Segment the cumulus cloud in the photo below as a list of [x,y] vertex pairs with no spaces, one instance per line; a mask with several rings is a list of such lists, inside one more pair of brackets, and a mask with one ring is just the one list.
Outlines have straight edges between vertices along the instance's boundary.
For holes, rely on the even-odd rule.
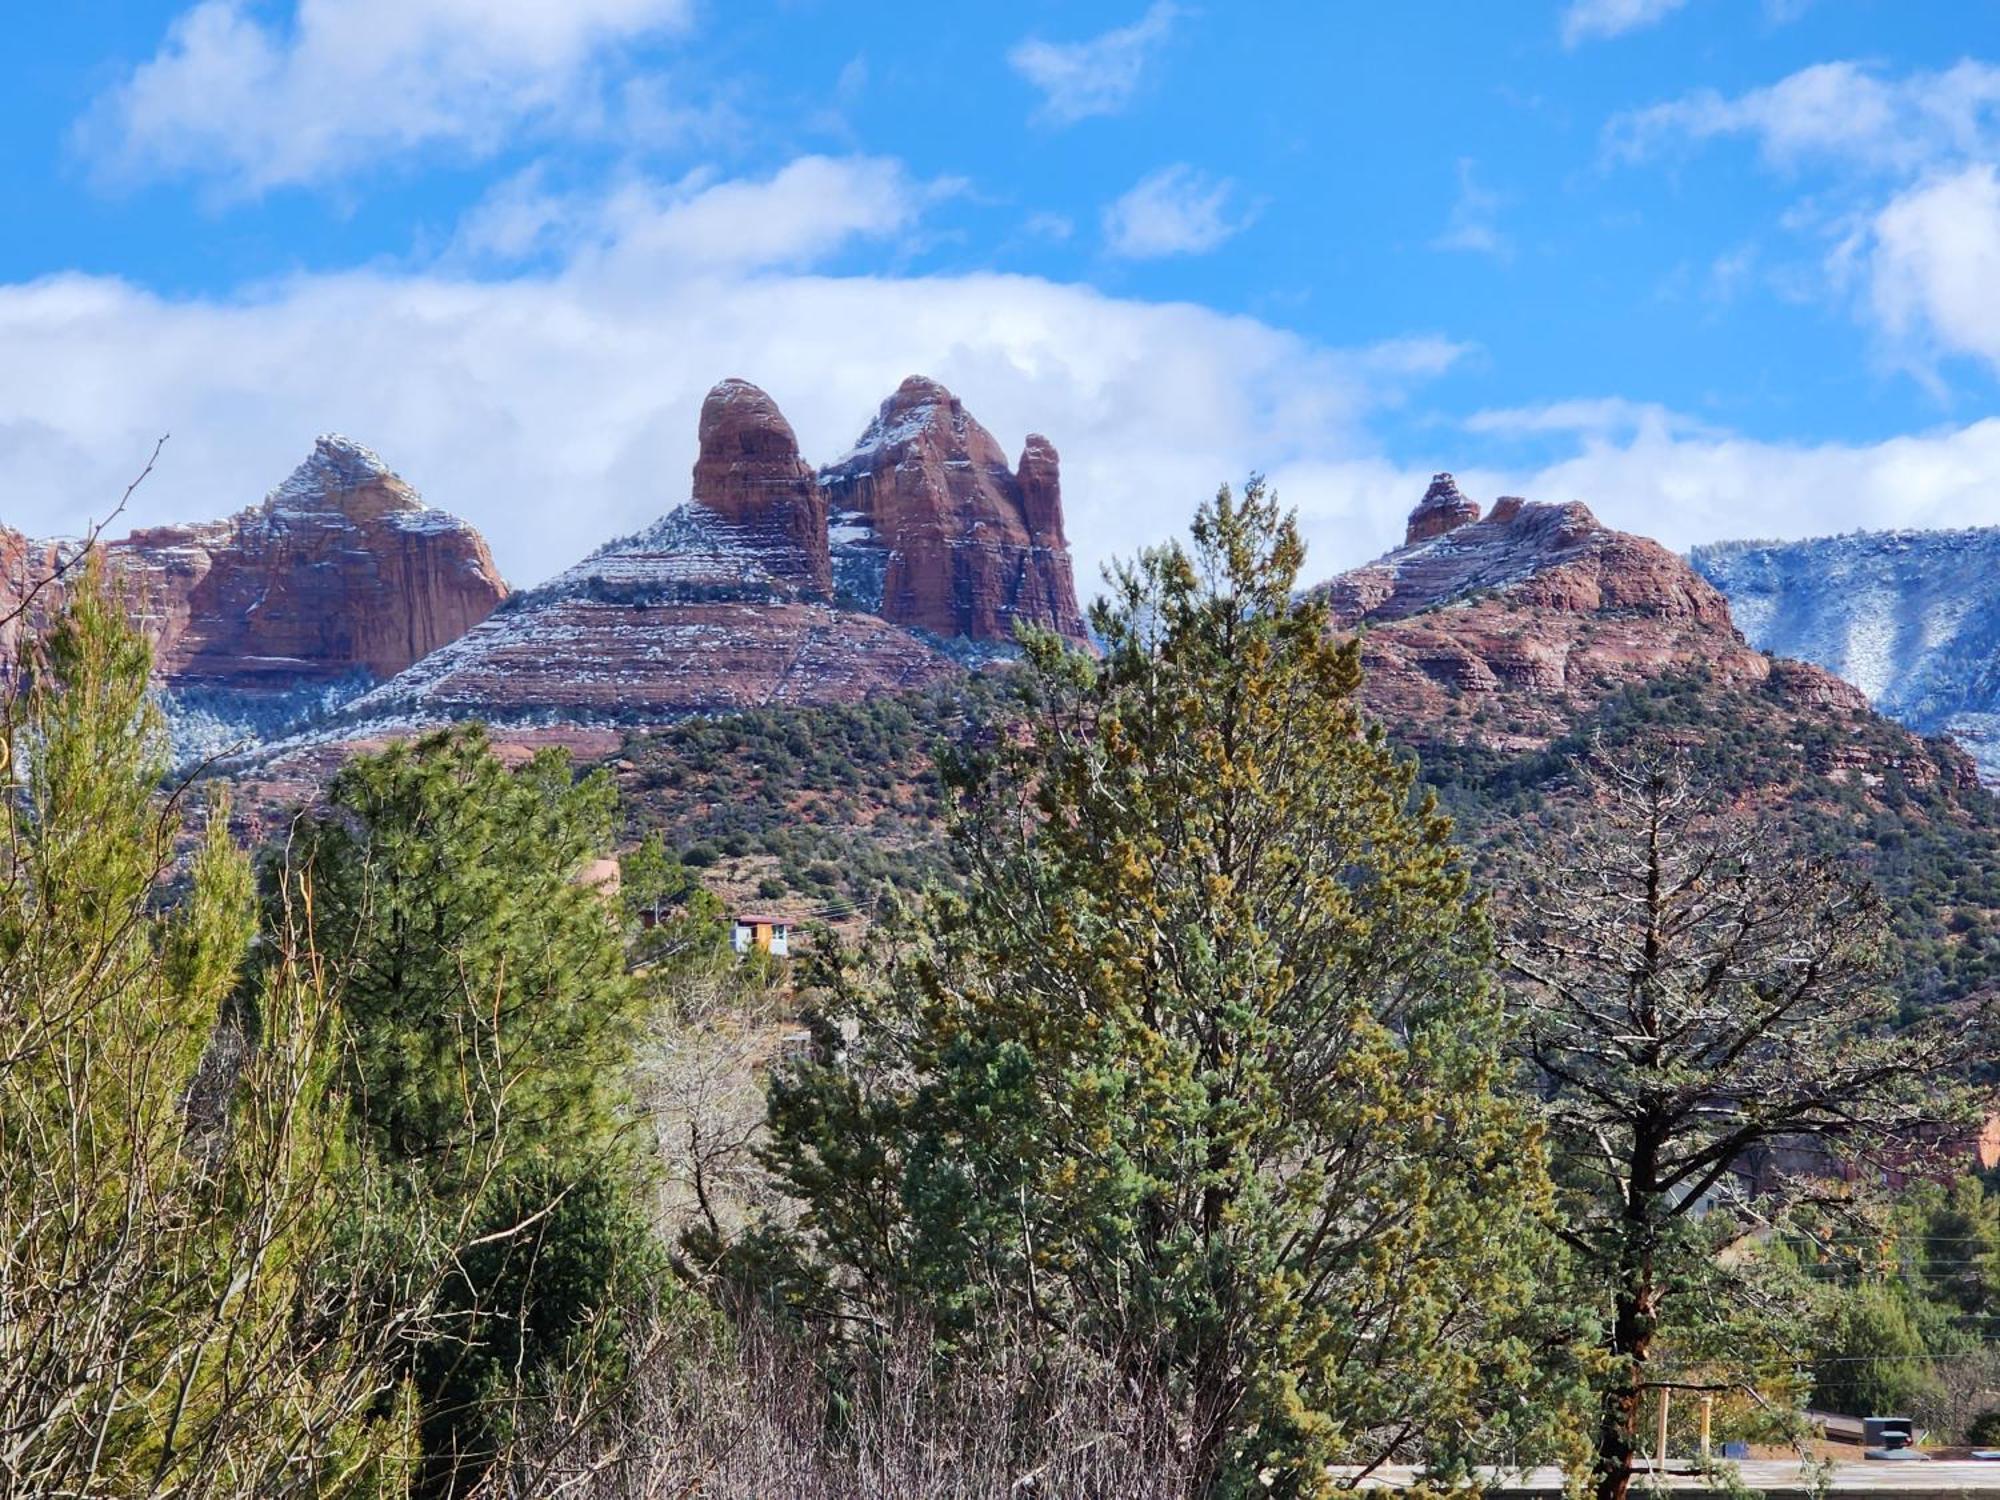
[[[770,388],[816,462],[840,456],[901,377],[920,371],[947,381],[1011,451],[1034,429],[1058,443],[1080,577],[1093,582],[1102,560],[1173,533],[1215,484],[1259,469],[1311,477],[1311,462],[1378,463],[1368,418],[1459,359],[1458,344],[1420,336],[1353,350],[1329,349],[1265,323],[1184,304],[1152,304],[1026,276],[839,276],[688,260],[679,234],[664,251],[640,237],[528,274],[372,269],[295,277],[238,297],[167,298],[113,278],[69,274],[0,288],[0,516],[33,533],[74,532],[115,498],[159,431],[174,433],[160,468],[135,499],[133,524],[216,516],[255,502],[329,429],[374,446],[431,500],[479,524],[511,579],[530,584],[687,498],[700,398],[717,378],[740,374]],[[1293,485],[1326,568],[1367,555],[1394,535],[1412,496],[1371,515],[1376,492],[1321,477]]]
[[1608,39],[1656,24],[1683,6],[1687,0],[1572,0],[1563,12],[1560,25],[1564,45],[1573,48],[1587,41]]
[[1549,462],[1490,464],[1460,478],[1477,498],[1509,492],[1546,500],[1584,499],[1605,522],[1682,549],[1700,542],[1751,537],[1796,538],[1859,530],[2000,524],[2000,499],[1990,479],[2000,461],[2000,418],[1867,443],[1759,441],[1661,405],[1612,397],[1586,397],[1477,413],[1461,424],[1468,432],[1500,442],[1568,447]]
[[1957,527],[2000,522],[2000,501],[1991,482],[2000,460],[2000,418],[1867,444],[1762,442],[1705,429],[1684,430],[1677,421],[1640,422],[1622,432],[1585,435],[1577,452],[1517,476],[1518,492],[1545,499],[1584,499],[1607,523],[1658,538],[1678,550],[1703,541],[1757,537],[1789,538],[1898,527]]
[[1219,179],[1181,162],[1161,169],[1143,178],[1104,210],[1104,232],[1109,252],[1124,258],[1138,259],[1202,253],[1214,249],[1247,225],[1250,216],[1232,211],[1236,190],[1230,179]]
[[1008,60],[1013,69],[1043,94],[1039,116],[1057,125],[1068,125],[1089,117],[1119,113],[1129,104],[1139,88],[1146,67],[1168,37],[1182,9],[1170,0],[1157,0],[1138,21],[1083,41],[1059,44],[1031,36],[1009,49]]
[[270,16],[247,0],[200,0],[173,20],[159,51],[100,97],[79,128],[79,143],[107,178],[192,177],[214,180],[227,192],[255,194],[277,187],[322,182],[379,159],[439,146],[475,157],[489,155],[524,127],[585,125],[602,109],[600,69],[610,48],[685,27],[692,0],[298,0],[287,15]]
[[1868,249],[1869,293],[1875,313],[1891,337],[1916,347],[1977,356],[2000,370],[2000,262],[2000,172],[1989,162],[1934,177],[1893,198],[1874,218]]
[[[1320,578],[1400,543],[1405,519],[1435,469],[1452,469],[1465,493],[1487,504],[1506,493],[1547,501],[1583,500],[1607,524],[1656,539],[1676,550],[1720,539],[1819,537],[1848,531],[2000,524],[2000,501],[1991,480],[2000,469],[2000,418],[1868,443],[1802,443],[1754,440],[1654,405],[1615,398],[1576,398],[1539,407],[1481,414],[1463,424],[1477,436],[1552,441],[1569,449],[1547,462],[1512,463],[1487,444],[1441,440],[1423,462],[1397,462],[1376,452],[1342,453],[1336,443],[1271,467],[1271,479],[1284,500],[1303,506],[1302,523],[1314,550],[1308,572]],[[1466,447],[1483,448],[1483,457],[1467,461]]]

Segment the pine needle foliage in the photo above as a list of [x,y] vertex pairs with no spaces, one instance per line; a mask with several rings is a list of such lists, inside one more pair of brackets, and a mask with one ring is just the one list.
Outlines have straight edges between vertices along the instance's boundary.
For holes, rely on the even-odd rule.
[[617,916],[582,871],[609,846],[616,791],[602,772],[576,779],[566,753],[547,749],[512,769],[495,753],[481,725],[451,728],[350,760],[333,778],[322,807],[299,821],[271,869],[275,889],[310,890],[316,942],[334,976],[352,1035],[350,1081],[372,1143],[387,1159],[419,1164],[435,1184],[468,1183],[486,1170],[496,1144],[514,1165],[555,1152],[577,1160],[604,1149],[626,1114],[624,1063],[637,1036],[639,999],[626,973]]
[[1115,571],[1093,617],[1101,658],[1039,633],[1024,636],[1024,715],[945,760],[956,846],[970,873],[961,896],[939,895],[875,957],[833,965],[822,976],[822,1058],[782,1074],[771,1088],[768,1166],[801,1208],[795,1306],[841,1330],[889,1326],[912,1305],[934,1321],[946,1352],[975,1359],[983,1330],[1005,1315],[1120,1363],[1136,1408],[1171,1410],[1196,1494],[1317,1494],[1340,1482],[1327,1465],[1411,1460],[1444,1470],[1535,1437],[1545,1413],[1517,1321],[1543,1253],[1547,1188],[1535,1128],[1503,1090],[1487,930],[1434,802],[1355,706],[1359,650],[1332,640],[1322,606],[1295,594],[1304,551],[1293,520],[1258,481],[1199,509],[1189,549],[1171,544]]

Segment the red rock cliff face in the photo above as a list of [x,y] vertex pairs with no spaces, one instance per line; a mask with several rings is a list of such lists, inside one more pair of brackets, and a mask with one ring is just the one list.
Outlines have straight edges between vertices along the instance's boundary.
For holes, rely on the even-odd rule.
[[819,473],[835,530],[835,570],[846,590],[890,621],[941,634],[1005,641],[1018,618],[1080,640],[1085,634],[1062,528],[1058,455],[1044,437],[1029,437],[1017,472],[992,436],[942,384],[913,375],[888,399],[851,454]]
[[1377,715],[1415,736],[1517,751],[1543,746],[1622,685],[1663,672],[1701,667],[1723,686],[1763,686],[1804,710],[1838,715],[1866,711],[1859,691],[1804,664],[1779,664],[1749,646],[1732,623],[1725,599],[1681,558],[1653,541],[1605,528],[1583,504],[1536,504],[1505,496],[1487,519],[1441,475],[1411,516],[1406,546],[1319,586],[1339,629],[1360,631],[1366,673],[1362,698]]
[[[168,685],[276,690],[363,674],[386,679],[483,620],[508,593],[482,537],[466,523],[428,506],[371,452],[343,438],[321,437],[307,460],[260,505],[221,522],[144,529],[103,545],[111,580],[155,648],[157,675]],[[19,594],[54,567],[59,548],[10,535],[0,540],[1,593]],[[0,642],[10,656],[17,642]]]
[[715,385],[705,400],[700,414],[699,453],[693,476],[692,499],[714,511],[773,576],[816,599],[831,599],[833,589],[829,560],[826,501],[815,476],[800,454],[795,433],[774,402],[760,387],[732,378]]

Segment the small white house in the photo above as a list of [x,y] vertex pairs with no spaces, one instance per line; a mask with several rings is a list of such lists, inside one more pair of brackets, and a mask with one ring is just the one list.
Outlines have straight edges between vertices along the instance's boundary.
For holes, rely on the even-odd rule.
[[743,913],[738,913],[733,920],[732,945],[735,952],[741,954],[757,949],[782,957],[789,957],[789,921],[781,917]]

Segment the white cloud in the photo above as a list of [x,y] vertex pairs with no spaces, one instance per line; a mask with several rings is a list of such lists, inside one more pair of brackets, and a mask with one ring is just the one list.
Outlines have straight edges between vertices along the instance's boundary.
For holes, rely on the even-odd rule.
[[950,181],[919,186],[897,161],[883,157],[797,157],[767,180],[719,180],[706,169],[668,185],[634,177],[607,194],[551,192],[539,167],[529,169],[498,187],[465,218],[455,248],[474,255],[521,261],[552,250],[571,260],[591,256],[641,264],[649,275],[665,266],[754,268],[813,264],[855,240],[890,237],[914,225],[926,201],[954,189]]
[[1790,170],[1818,160],[1871,170],[1909,173],[1942,159],[1993,154],[2000,146],[2000,67],[1967,59],[1945,70],[1888,78],[1869,66],[1843,61],[1812,65],[1767,86],[1730,97],[1708,89],[1614,117],[1606,129],[1606,144],[1612,155],[1641,160],[1672,144],[1743,135],[1756,141],[1767,164]]
[[1904,347],[1975,355],[2000,370],[2000,199],[2000,172],[1989,162],[1930,178],[1893,198],[1873,219],[1867,251],[1871,305],[1885,332]]
[[1497,227],[1497,214],[1503,202],[1501,195],[1480,186],[1476,180],[1474,160],[1461,157],[1457,164],[1458,192],[1445,231],[1431,241],[1432,248],[1480,253],[1505,258],[1511,253],[1511,245]]
[[2000,525],[2000,496],[1991,479],[2000,469],[2000,417],[1866,444],[1758,442],[1658,407],[1616,398],[1582,398],[1476,418],[1466,424],[1485,434],[1574,435],[1575,450],[1541,465],[1470,462],[1445,439],[1419,463],[1397,463],[1365,451],[1341,453],[1338,443],[1269,468],[1281,498],[1298,506],[1312,553],[1307,572],[1321,578],[1400,543],[1406,517],[1436,469],[1452,469],[1466,493],[1488,505],[1502,493],[1546,501],[1583,500],[1603,522],[1683,550],[1699,542],[1749,538],[1801,538],[1857,530]]
[[1642,436],[1656,440],[1683,435],[1714,435],[1718,430],[1656,403],[1639,402],[1617,397],[1571,399],[1534,406],[1483,410],[1465,419],[1463,427],[1470,432],[1510,437],[1552,434],[1571,434],[1597,440]]
[[1116,256],[1136,259],[1203,253],[1215,248],[1246,226],[1249,218],[1230,212],[1236,186],[1228,179],[1219,179],[1181,162],[1149,174],[1104,210],[1104,230],[1108,249]]
[[[1034,429],[1059,445],[1080,578],[1093,585],[1102,560],[1173,533],[1217,482],[1317,461],[1377,466],[1367,418],[1460,358],[1461,346],[1427,336],[1334,351],[1262,322],[1183,304],[1151,304],[1030,277],[989,274],[911,278],[809,274],[791,264],[797,250],[855,230],[790,222],[752,255],[735,254],[709,234],[713,206],[741,193],[762,211],[782,183],[811,183],[841,164],[798,163],[768,183],[713,183],[691,196],[666,189],[660,214],[603,212],[610,233],[543,272],[496,275],[460,262],[418,273],[387,267],[293,278],[227,297],[165,298],[117,279],[71,274],[0,288],[0,514],[31,533],[74,532],[115,498],[158,432],[174,433],[160,468],[135,499],[131,524],[218,516],[255,502],[303,456],[316,432],[340,430],[374,446],[431,499],[481,526],[510,578],[530,584],[686,499],[700,399],[715,379],[737,374],[767,385],[794,423],[813,461],[838,457],[901,378],[920,371],[947,381],[1011,451]],[[1301,483],[1291,498],[1330,546],[1322,561],[1355,561],[1397,533],[1408,498],[1371,517],[1369,491],[1329,480]],[[903,199],[893,186],[863,232],[896,220]]]
[[1168,0],[1156,0],[1138,21],[1077,43],[1054,43],[1035,37],[1024,39],[1007,53],[1010,66],[1043,94],[1039,115],[1055,124],[1067,125],[1089,117],[1114,114],[1124,109],[1135,95],[1148,62],[1166,40],[1182,8]]
[[1691,436],[1680,418],[1641,423],[1620,435],[1585,435],[1577,452],[1534,471],[1496,479],[1535,499],[1584,499],[1606,523],[1654,537],[1677,550],[1704,541],[1757,537],[1795,538],[1863,529],[1950,527],[2000,523],[2000,497],[1991,477],[2000,470],[2000,418],[1867,444],[1762,442],[1698,428]]
[[1613,118],[1604,137],[1610,155],[1638,161],[1670,146],[1736,136],[1753,140],[1765,165],[1790,174],[1815,165],[1843,174],[1832,187],[1789,207],[1780,227],[1818,239],[1818,278],[1780,271],[1772,279],[1812,295],[1847,301],[1881,332],[1887,359],[1938,390],[1943,384],[1931,367],[1940,356],[1969,354],[2000,370],[2000,307],[1990,293],[2000,272],[2000,66],[1966,59],[1946,69],[1894,77],[1852,61],[1818,64],[1732,98],[1706,90]]
[[268,19],[247,0],[200,0],[174,20],[159,51],[98,100],[78,131],[81,145],[109,178],[186,177],[213,179],[228,192],[249,194],[332,179],[379,159],[438,146],[476,157],[490,154],[524,127],[587,127],[603,106],[596,87],[609,48],[686,25],[692,0],[298,0],[289,17]]
[[1561,17],[1561,34],[1565,46],[1574,47],[1586,41],[1612,38],[1656,24],[1685,4],[1687,0],[1571,0]]

